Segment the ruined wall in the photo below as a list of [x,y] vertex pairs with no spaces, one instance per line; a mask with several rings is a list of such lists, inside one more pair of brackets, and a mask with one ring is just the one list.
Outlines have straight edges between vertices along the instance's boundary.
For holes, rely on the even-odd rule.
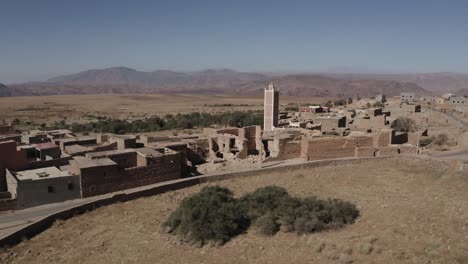
[[422,133],[416,132],[412,133],[407,133],[407,143],[417,147],[419,146],[420,134]]
[[356,118],[353,123],[352,126],[353,128],[365,130],[372,129],[386,128],[386,115],[379,115],[377,116],[372,116],[368,118]]
[[248,140],[247,145],[247,155],[258,155],[260,151],[261,145],[261,127],[259,126],[249,126],[241,129],[240,129],[239,133],[239,137],[244,138]]
[[355,155],[356,140],[353,138],[324,137],[326,138],[305,139],[309,141],[305,146],[307,150],[303,153],[305,159],[311,160],[332,159],[350,157],[354,157]]
[[380,130],[374,137],[374,147],[385,147],[390,145],[391,143],[392,134],[392,130]]
[[300,158],[301,156],[301,145],[302,141],[300,140],[296,141],[289,141],[284,143],[283,146],[282,150],[280,153],[279,158],[282,159],[291,159]]
[[224,128],[220,129],[210,128],[204,128],[203,130],[203,134],[207,136],[215,136],[218,134],[229,134],[237,136],[239,135],[239,128]]
[[354,141],[355,140],[357,148],[358,147],[373,147],[374,145],[374,137],[372,136],[359,136],[357,137],[353,137]]
[[357,147],[356,150],[356,157],[374,157],[378,156],[379,152],[379,151],[377,148],[373,147]]

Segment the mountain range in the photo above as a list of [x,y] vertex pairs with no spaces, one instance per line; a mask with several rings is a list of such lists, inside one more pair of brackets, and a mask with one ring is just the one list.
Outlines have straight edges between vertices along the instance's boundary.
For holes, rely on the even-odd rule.
[[319,96],[336,97],[373,96],[381,92],[389,96],[394,96],[402,92],[414,92],[421,95],[448,92],[467,91],[468,87],[468,74],[445,73],[423,74],[347,74],[332,73],[312,74],[308,73],[298,74],[270,74],[234,71],[229,69],[214,69],[192,72],[184,72],[161,70],[149,72],[139,71],[125,67],[112,67],[112,68],[89,70],[73,74],[56,77],[43,82],[33,82],[9,85],[8,87],[0,86],[0,96],[52,95],[61,94],[131,93],[192,93],[215,94],[251,95],[261,95],[268,82],[274,82],[280,88],[281,94],[293,96]]

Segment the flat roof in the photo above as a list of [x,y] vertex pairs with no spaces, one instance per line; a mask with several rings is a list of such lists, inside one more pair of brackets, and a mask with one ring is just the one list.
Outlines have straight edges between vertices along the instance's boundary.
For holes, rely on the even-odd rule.
[[62,171],[55,167],[48,167],[44,168],[29,170],[20,171],[16,172],[16,177],[20,180],[38,180],[63,177],[73,176],[67,171]]
[[108,166],[117,165],[115,162],[108,158],[93,159],[83,158],[74,158],[73,161],[75,161],[79,168],[87,168],[104,166]]
[[59,141],[66,142],[80,141],[93,140],[97,140],[97,138],[92,136],[86,136],[84,137],[76,137],[68,138],[58,139]]
[[163,156],[163,154],[156,150],[152,148],[144,147],[145,148],[140,148],[136,149],[136,151],[144,156],[152,156],[154,157]]
[[91,151],[93,149],[76,144],[73,145],[65,146],[65,152],[67,152],[69,154],[74,154],[87,151]]
[[87,152],[86,157],[97,157],[111,155],[121,154],[132,153],[136,152],[136,150],[134,149],[124,149],[122,150],[112,150],[96,152],[88,153]]
[[59,146],[52,142],[47,142],[45,143],[41,143],[35,144],[35,148],[40,150],[44,149],[59,148]]

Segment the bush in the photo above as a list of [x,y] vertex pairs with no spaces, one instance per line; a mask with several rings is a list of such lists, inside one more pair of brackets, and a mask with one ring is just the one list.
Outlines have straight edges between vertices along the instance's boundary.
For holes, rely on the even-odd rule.
[[202,245],[210,241],[219,244],[223,244],[233,237],[247,229],[252,222],[255,231],[260,234],[271,236],[277,233],[282,226],[285,232],[295,232],[299,234],[310,233],[340,227],[346,224],[351,224],[359,216],[359,212],[353,204],[336,199],[320,200],[314,197],[304,198],[291,197],[284,188],[273,186],[268,186],[259,189],[238,199],[234,198],[228,189],[219,187],[204,187],[201,192],[182,202],[180,206],[174,211],[163,225],[168,231],[181,236],[188,241]]
[[166,227],[168,232],[172,232],[193,243],[199,243],[203,245],[209,241],[220,244],[227,242],[232,237],[240,233],[248,227],[248,220],[245,216],[245,214],[228,189],[219,187],[205,187],[199,193],[184,201],[170,216],[163,226]]
[[400,132],[414,132],[416,128],[416,124],[414,120],[410,118],[406,117],[399,117],[392,122],[391,127],[392,128]]
[[436,145],[440,146],[444,145],[448,142],[448,138],[447,134],[443,134],[445,133],[441,134],[440,134],[435,137],[434,142]]
[[421,138],[419,141],[419,146],[421,147],[425,147],[429,145],[433,142],[434,138],[432,137],[423,137],[425,138]]
[[254,223],[254,229],[255,229],[257,233],[268,236],[272,236],[278,232],[280,228],[280,226],[277,222],[275,217],[271,214],[267,214],[258,218]]
[[278,207],[283,203],[285,198],[289,198],[289,195],[285,189],[280,187],[272,186],[268,186],[266,187],[260,188],[253,192],[244,196],[240,200],[240,202],[247,211],[249,218],[254,219],[266,214],[277,214]]

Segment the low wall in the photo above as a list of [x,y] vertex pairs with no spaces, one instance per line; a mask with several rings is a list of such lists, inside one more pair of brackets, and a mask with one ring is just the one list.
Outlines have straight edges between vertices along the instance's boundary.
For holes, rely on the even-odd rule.
[[17,244],[25,239],[33,237],[52,226],[54,222],[60,219],[64,220],[72,217],[78,214],[82,214],[100,207],[119,202],[124,202],[144,197],[152,196],[197,185],[204,183],[252,176],[272,172],[288,172],[293,169],[308,169],[326,166],[334,166],[352,163],[360,164],[375,159],[390,159],[394,157],[388,157],[384,158],[356,158],[328,160],[315,161],[283,166],[258,169],[254,170],[193,177],[165,183],[157,186],[139,190],[127,190],[129,193],[119,193],[112,196],[106,196],[101,199],[92,201],[88,203],[80,205],[54,213],[38,221],[28,225],[21,229],[7,236],[0,239],[0,247]]
[[69,165],[69,161],[74,157],[68,156],[70,157],[64,157],[50,160],[46,160],[36,161],[28,163],[28,168],[29,170],[41,168],[50,167],[54,167],[52,166],[58,167],[62,166]]

